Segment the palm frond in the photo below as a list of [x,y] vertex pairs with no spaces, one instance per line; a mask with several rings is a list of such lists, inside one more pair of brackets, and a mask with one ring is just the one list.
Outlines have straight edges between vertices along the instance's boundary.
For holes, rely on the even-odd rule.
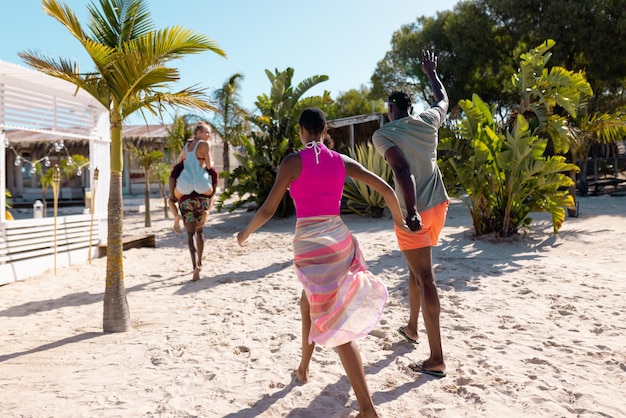
[[66,5],[61,5],[55,0],[42,0],[43,8],[44,12],[65,26],[69,33],[83,44],[87,38],[78,19],[71,9]]
[[100,0],[100,10],[93,4],[87,5],[90,16],[90,28],[95,38],[98,42],[113,48],[120,48],[123,43],[142,36],[147,33],[153,30],[154,26],[148,8],[148,2],[144,0],[116,0],[112,1]]

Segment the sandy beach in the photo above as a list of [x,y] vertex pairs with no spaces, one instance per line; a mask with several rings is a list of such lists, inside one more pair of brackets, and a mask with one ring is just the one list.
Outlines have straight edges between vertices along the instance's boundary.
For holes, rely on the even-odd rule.
[[[211,214],[205,230],[207,241],[201,280],[193,282],[185,234],[175,235],[156,198],[152,213],[152,227],[144,228],[144,214],[125,213],[125,234],[156,233],[156,248],[137,248],[124,251],[125,282],[133,327],[131,332],[106,334],[101,331],[106,259],[60,269],[0,287],[0,417],[356,417],[358,405],[335,351],[317,346],[311,366],[311,382],[299,386],[290,373],[298,365],[300,350],[300,316],[298,302],[302,290],[292,270],[292,240],[295,218],[272,220],[250,238],[248,247],[239,247],[234,236],[253,215],[243,210]],[[348,215],[342,216],[359,240],[370,270],[384,279],[389,291],[389,300],[377,329],[358,341],[372,397],[382,417],[625,417],[626,405],[626,196],[579,197],[580,217],[568,218],[558,235],[554,236],[548,214],[534,214],[533,230],[512,240],[474,239],[468,210],[461,201],[453,199],[440,245],[432,250],[442,305],[441,326],[448,376],[441,380],[411,371],[407,366],[428,356],[426,335],[420,318],[420,345],[415,347],[402,340],[395,330],[406,323],[408,313],[407,270],[396,243],[391,220]]]

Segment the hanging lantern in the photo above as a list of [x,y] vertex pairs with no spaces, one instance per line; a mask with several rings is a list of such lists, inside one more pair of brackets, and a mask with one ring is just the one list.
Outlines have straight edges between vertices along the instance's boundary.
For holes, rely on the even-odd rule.
[[18,156],[16,156],[16,158],[14,162],[14,165],[17,167],[21,165],[21,158],[18,154]]

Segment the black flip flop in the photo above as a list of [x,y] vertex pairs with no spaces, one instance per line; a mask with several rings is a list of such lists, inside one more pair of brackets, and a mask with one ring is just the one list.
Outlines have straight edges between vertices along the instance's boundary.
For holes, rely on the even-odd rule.
[[405,327],[399,327],[397,330],[398,333],[408,342],[414,345],[418,345],[419,343],[419,341],[411,338],[407,335],[405,331]]
[[446,372],[444,371],[428,370],[423,368],[422,364],[418,363],[414,364],[409,365],[410,369],[416,372],[429,375],[438,378],[442,378],[447,376]]

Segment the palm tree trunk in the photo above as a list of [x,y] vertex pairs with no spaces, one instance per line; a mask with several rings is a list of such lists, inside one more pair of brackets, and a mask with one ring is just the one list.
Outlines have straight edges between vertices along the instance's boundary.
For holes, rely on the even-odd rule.
[[116,117],[112,113],[111,118],[111,171],[110,188],[108,204],[108,226],[106,282],[104,298],[103,332],[125,332],[131,330],[129,309],[126,297],[126,292],[124,284],[123,259],[123,209],[122,186],[123,155],[122,138],[122,127],[120,114]]
[[146,168],[145,173],[145,196],[144,200],[145,204],[145,227],[151,227],[151,222],[150,201],[150,197],[149,184],[150,184],[148,171]]
[[41,217],[47,217],[47,199],[46,201],[47,188],[44,188],[42,185],[42,191],[43,209],[43,216]]
[[104,307],[103,328],[104,332],[125,332],[130,330],[130,317],[123,277],[123,260],[122,256],[123,248],[122,232],[123,228],[122,176],[122,172],[111,172],[110,192],[108,204],[108,228],[106,282],[104,298]]
[[223,145],[223,171],[228,173],[230,170],[230,163],[229,152],[230,154],[229,147],[229,142],[225,139],[224,138]]

